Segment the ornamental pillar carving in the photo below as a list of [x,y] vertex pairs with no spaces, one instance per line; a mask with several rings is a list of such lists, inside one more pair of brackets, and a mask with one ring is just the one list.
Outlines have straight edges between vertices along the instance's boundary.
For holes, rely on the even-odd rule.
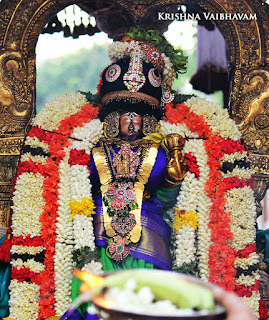
[[10,190],[12,189],[13,181],[15,174],[17,165],[18,157],[19,156],[0,156],[0,227],[5,227],[9,225],[10,213]]
[[21,147],[23,143],[25,134],[26,127],[32,115],[35,96],[35,62],[33,58],[26,56],[23,52],[10,50],[5,52],[0,55],[0,111],[1,115],[0,122],[0,226],[9,226],[10,198],[10,193],[15,175],[17,163]]
[[[7,139],[13,135],[17,140],[25,135],[25,128],[31,117],[33,112],[33,104],[35,97],[35,61],[29,57],[26,57],[21,51],[11,51],[3,53],[0,57],[0,111],[1,115],[0,124],[0,137]],[[5,153],[3,149],[5,144],[4,141],[1,145],[0,153]],[[6,144],[8,144],[8,140],[5,140]]]
[[268,188],[269,176],[269,72],[267,68],[261,66],[258,68],[252,69],[247,71],[243,70],[242,80],[238,87],[239,89],[238,93],[239,99],[234,101],[233,114],[233,119],[237,122],[239,129],[242,133],[242,137],[245,145],[250,154],[251,166],[254,173],[254,188],[256,199],[257,213],[258,215],[262,214],[262,207],[260,202],[265,195]]

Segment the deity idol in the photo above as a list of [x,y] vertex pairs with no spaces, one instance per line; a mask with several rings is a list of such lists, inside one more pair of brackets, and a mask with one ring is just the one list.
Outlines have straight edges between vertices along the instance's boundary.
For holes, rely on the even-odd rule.
[[[80,283],[72,278],[73,269],[78,268],[94,274],[130,268],[156,268],[186,272],[236,292],[250,305],[254,313],[258,314],[260,297],[257,264],[259,260],[255,246],[255,204],[250,170],[246,152],[240,141],[240,133],[226,111],[214,103],[195,97],[188,99],[174,94],[171,89],[174,77],[185,70],[186,59],[180,50],[175,50],[159,33],[135,28],[121,41],[113,42],[108,52],[113,63],[103,71],[96,96],[80,93],[71,93],[57,98],[36,116],[26,138],[14,187],[13,202],[11,252],[12,280],[10,286],[10,317],[19,320],[45,319],[52,316],[61,317],[78,294]],[[83,304],[70,317],[66,314],[61,319],[93,319],[97,317],[89,314]]]

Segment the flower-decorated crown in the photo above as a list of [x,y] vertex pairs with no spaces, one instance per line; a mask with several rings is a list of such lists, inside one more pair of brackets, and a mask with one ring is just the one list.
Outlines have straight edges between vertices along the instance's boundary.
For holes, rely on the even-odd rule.
[[184,56],[181,50],[175,50],[162,35],[152,30],[147,31],[137,27],[131,29],[121,41],[116,41],[111,44],[109,48],[109,54],[112,64],[103,70],[101,81],[99,85],[100,89],[100,96],[103,107],[100,112],[100,117],[103,118],[110,112],[124,110],[131,110],[143,115],[148,113],[154,115],[160,119],[161,115],[160,108],[167,103],[173,101],[174,95],[171,91],[172,84],[174,80],[175,76],[186,71],[186,67],[187,57]]

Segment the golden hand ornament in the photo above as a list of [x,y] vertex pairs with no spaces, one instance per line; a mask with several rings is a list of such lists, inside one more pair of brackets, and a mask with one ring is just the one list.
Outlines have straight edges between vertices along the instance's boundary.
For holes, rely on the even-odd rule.
[[178,134],[170,134],[165,137],[164,142],[165,146],[168,151],[168,159],[166,165],[165,175],[164,182],[164,187],[169,188],[173,188],[179,185],[184,178],[186,174],[188,169],[187,161],[183,156],[181,151],[185,143],[185,139]]

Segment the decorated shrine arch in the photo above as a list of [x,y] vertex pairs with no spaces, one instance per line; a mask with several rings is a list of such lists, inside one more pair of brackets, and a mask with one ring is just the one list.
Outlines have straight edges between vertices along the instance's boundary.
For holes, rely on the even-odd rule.
[[[10,218],[10,194],[20,152],[25,136],[27,126],[34,114],[36,83],[35,49],[38,38],[46,24],[60,11],[72,4],[77,4],[85,11],[96,18],[98,28],[107,33],[112,39],[120,39],[124,34],[125,30],[134,25],[139,25],[147,29],[155,29],[164,32],[172,21],[157,20],[158,12],[176,12],[179,5],[184,5],[198,12],[225,13],[229,14],[240,13],[255,15],[257,19],[248,20],[230,19],[214,21],[226,41],[229,65],[230,98],[229,113],[238,125],[250,155],[251,165],[254,172],[254,187],[258,214],[262,213],[260,203],[267,189],[269,181],[269,110],[268,106],[269,96],[269,7],[264,0],[197,0],[159,0],[155,1],[145,0],[143,4],[138,0],[133,1],[131,5],[129,0],[94,0],[90,1],[52,0],[1,0],[0,5],[0,114],[0,227],[8,227]],[[266,290],[263,294],[268,301],[268,293],[267,286],[268,278],[265,273],[261,280],[265,285]]]

